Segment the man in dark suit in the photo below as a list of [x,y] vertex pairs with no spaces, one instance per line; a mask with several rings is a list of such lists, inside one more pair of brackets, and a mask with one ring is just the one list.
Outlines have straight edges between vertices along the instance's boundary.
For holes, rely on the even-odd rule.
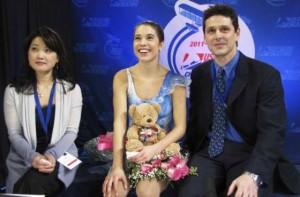
[[247,57],[236,49],[240,33],[237,14],[231,7],[224,5],[213,5],[204,12],[203,25],[204,39],[214,58],[210,61],[204,63],[193,69],[191,77],[192,81],[190,89],[190,114],[187,132],[186,144],[191,153],[190,165],[197,167],[199,176],[189,176],[182,182],[179,193],[179,197],[210,196],[219,196],[226,195],[240,197],[271,196],[276,180],[287,190],[294,193],[300,193],[300,177],[295,167],[289,163],[284,155],[284,135],[286,124],[286,113],[284,101],[284,95],[279,72],[270,65]]

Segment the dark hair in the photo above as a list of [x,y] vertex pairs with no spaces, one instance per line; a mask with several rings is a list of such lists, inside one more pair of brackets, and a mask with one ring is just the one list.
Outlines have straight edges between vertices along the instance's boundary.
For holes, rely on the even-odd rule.
[[205,35],[205,24],[206,20],[213,16],[217,15],[221,15],[230,18],[234,27],[235,31],[236,32],[239,27],[238,21],[238,17],[237,14],[233,8],[227,5],[217,4],[212,6],[211,6],[207,9],[204,11],[203,22],[203,32]]
[[164,31],[162,27],[158,24],[152,21],[148,21],[150,20],[146,21],[140,23],[136,25],[134,29],[134,33],[135,33],[137,28],[142,25],[147,25],[152,27],[156,32],[160,43],[163,42],[164,42]]
[[35,29],[25,40],[23,51],[23,66],[21,69],[20,75],[12,82],[11,86],[16,88],[17,93],[33,94],[33,89],[35,86],[37,81],[36,79],[35,72],[29,64],[28,55],[27,55],[32,42],[36,37],[40,37],[48,48],[57,53],[59,60],[57,64],[53,69],[53,80],[65,80],[71,84],[69,90],[72,90],[75,86],[75,81],[70,75],[69,71],[70,65],[67,54],[66,49],[62,40],[60,36],[52,29],[46,26]]

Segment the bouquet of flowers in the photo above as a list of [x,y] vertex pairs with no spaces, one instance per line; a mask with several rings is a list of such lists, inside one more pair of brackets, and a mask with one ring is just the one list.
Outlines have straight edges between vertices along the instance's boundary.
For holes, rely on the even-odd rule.
[[[150,161],[140,164],[135,163],[129,160],[126,160],[129,175],[130,187],[135,188],[137,184],[140,180],[151,179],[155,178],[159,181],[167,180],[170,181],[176,181],[190,174],[193,175],[197,175],[196,171],[197,169],[192,167],[190,168],[187,166],[188,154],[182,153],[179,143],[171,143],[160,153],[155,155]],[[145,146],[153,145],[162,139],[167,135],[167,131],[159,126],[157,122],[161,108],[160,103],[143,103],[138,105],[130,105],[129,110],[129,114],[132,120],[132,123],[127,130],[126,135],[126,141],[125,145],[127,157],[128,158],[138,153],[135,150]]]
[[170,181],[177,181],[182,178],[188,175],[197,175],[197,168],[193,167],[188,168],[187,163],[188,159],[188,155],[186,152],[185,154],[180,152],[174,155],[172,152],[167,151],[163,151],[162,153],[155,155],[151,161],[146,162],[142,164],[138,164],[127,160],[127,167],[129,170],[129,176],[128,176],[130,183],[130,188],[135,188],[138,182],[141,180],[156,178],[159,181],[167,180]]

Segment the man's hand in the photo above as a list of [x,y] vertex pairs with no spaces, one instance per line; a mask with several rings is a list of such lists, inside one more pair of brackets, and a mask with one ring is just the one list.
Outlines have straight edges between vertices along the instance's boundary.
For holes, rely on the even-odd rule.
[[236,178],[231,184],[228,191],[227,195],[229,196],[233,194],[235,190],[235,197],[257,197],[258,195],[258,187],[256,183],[251,177],[249,174],[242,174],[242,175]]

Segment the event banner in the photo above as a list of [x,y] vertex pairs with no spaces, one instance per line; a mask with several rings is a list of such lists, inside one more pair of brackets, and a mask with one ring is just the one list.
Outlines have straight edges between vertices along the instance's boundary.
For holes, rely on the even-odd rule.
[[285,100],[288,117],[288,122],[286,130],[286,149],[291,160],[296,163],[300,163],[300,135],[300,38],[300,1],[291,0],[157,0],[72,0],[73,12],[73,34],[74,41],[73,52],[77,78],[83,93],[84,103],[81,126],[78,141],[83,144],[87,140],[112,130],[113,124],[112,83],[114,75],[117,71],[134,65],[137,61],[133,51],[133,33],[135,25],[143,21],[152,20],[164,27],[165,41],[163,49],[160,54],[160,61],[163,66],[189,79],[192,69],[197,65],[211,59],[212,55],[205,44],[203,36],[203,11],[212,4],[226,4],[235,8],[239,16],[239,23],[241,31],[238,49],[247,56],[263,61],[274,66],[281,74],[285,95]]

